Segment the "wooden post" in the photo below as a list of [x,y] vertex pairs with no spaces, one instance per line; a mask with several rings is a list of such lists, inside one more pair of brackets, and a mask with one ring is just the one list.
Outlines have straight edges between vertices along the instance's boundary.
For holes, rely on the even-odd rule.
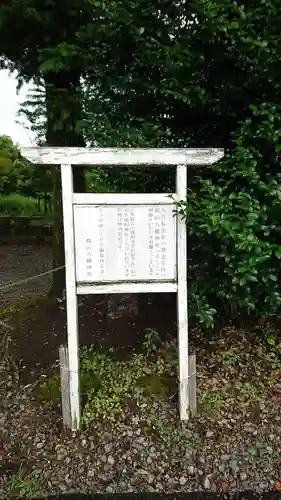
[[[189,374],[188,369],[188,315],[187,292],[187,251],[186,228],[186,221],[177,214],[177,267],[178,279],[177,302],[178,330],[179,371],[179,399],[180,419],[183,421],[188,419],[189,396],[188,391]],[[186,200],[187,192],[187,169],[186,165],[177,165],[176,188],[177,200]]]
[[71,164],[61,164],[62,191],[63,210],[64,230],[65,261],[66,271],[66,296],[67,318],[68,357],[69,371],[70,404],[71,422],[71,430],[79,429],[80,421],[80,408],[79,385],[79,359],[78,336],[78,309],[76,287],[76,268],[75,259],[74,228],[73,205],[72,199],[73,195],[73,176]]
[[191,354],[188,359],[189,379],[188,385],[189,391],[189,409],[191,417],[195,417],[197,413],[197,408],[196,387],[196,354]]
[[71,428],[71,422],[70,399],[69,375],[69,360],[67,347],[61,346],[59,349],[60,371],[61,379],[61,400],[62,404],[63,424],[66,427]]
[[[157,168],[161,165],[177,166],[177,185],[176,196],[178,201],[186,200],[187,182],[187,165],[204,166],[212,165],[223,157],[223,149],[175,149],[93,148],[29,147],[23,149],[23,155],[34,163],[48,165],[61,165],[66,276],[67,327],[68,349],[60,353],[62,369],[62,392],[68,392],[65,387],[69,384],[69,397],[70,417],[64,416],[64,423],[74,430],[79,428],[80,419],[78,335],[78,319],[77,296],[88,294],[177,293],[178,324],[179,374],[179,398],[180,420],[188,420],[189,408],[193,415],[196,411],[196,375],[195,356],[188,358],[188,313],[187,290],[187,259],[186,222],[178,216],[173,218],[172,200],[167,194],[99,193],[73,193],[72,165],[84,167],[88,165],[94,168],[101,166],[153,166]],[[104,243],[104,234],[99,241],[100,227],[97,223],[96,212],[106,213],[105,222],[109,228],[116,217],[116,206],[134,205],[134,214],[142,213],[144,205],[146,214],[150,206],[159,205],[165,207],[164,225],[167,228],[163,232],[165,244],[163,272],[159,273],[156,263],[151,271],[148,258],[152,248],[156,248],[156,239],[150,246],[147,239],[142,237],[135,249],[141,258],[136,259],[138,268],[128,274],[118,266],[121,259],[112,258],[117,231],[107,231],[107,237],[112,244]],[[138,218],[141,222],[139,231],[131,230],[134,235],[133,242],[139,241],[143,228],[143,220],[148,221],[147,215]],[[85,242],[90,241],[90,260],[86,259]],[[63,410],[67,416],[67,404],[63,396]],[[118,251],[124,254],[123,246],[118,246]],[[93,259],[95,266],[86,264]],[[98,242],[102,241],[102,246],[98,247]],[[65,383],[66,372],[69,378]],[[111,212],[110,224],[107,223]],[[103,258],[106,251],[107,259]],[[144,230],[147,236],[147,226]]]

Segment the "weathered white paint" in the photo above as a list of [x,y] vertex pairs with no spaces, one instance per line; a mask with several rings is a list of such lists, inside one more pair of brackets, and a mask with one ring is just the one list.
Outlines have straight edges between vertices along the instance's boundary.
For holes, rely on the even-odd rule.
[[177,292],[178,287],[177,283],[170,282],[157,283],[153,282],[141,283],[122,283],[118,283],[100,284],[101,283],[85,284],[79,284],[76,289],[78,295],[99,294],[126,294],[137,293],[135,294],[144,293],[170,293]]
[[138,193],[84,193],[73,193],[73,203],[79,205],[128,205],[126,204],[135,205],[173,205],[176,197],[176,193],[170,194],[154,193],[150,194]]
[[[173,208],[173,199],[166,194],[89,194],[73,193],[72,165],[91,166],[135,165],[144,166],[172,165],[177,166],[177,188],[174,199],[179,200],[186,199],[187,179],[187,165],[211,165],[223,157],[223,150],[217,149],[123,149],[45,148],[30,147],[22,149],[22,154],[31,161],[40,164],[61,164],[63,200],[64,228],[66,271],[67,320],[71,426],[73,430],[79,428],[80,421],[78,335],[78,318],[77,295],[83,294],[140,293],[177,292],[178,314],[179,376],[179,403],[181,420],[187,420],[189,407],[189,377],[195,376],[189,371],[188,360],[188,322],[187,299],[187,260],[186,223],[177,216],[171,221],[171,215]],[[95,224],[96,212],[102,206],[104,211],[111,210],[111,216],[106,218],[105,226],[111,227],[112,232],[116,231],[116,211],[120,208],[130,208],[137,212],[150,210],[148,205],[165,209],[170,219],[167,231],[169,242],[166,247],[177,251],[175,271],[175,253],[166,266],[165,275],[161,277],[156,273],[153,280],[142,270],[134,281],[132,275],[127,276],[125,281],[122,272],[114,273],[113,260],[108,268],[108,276],[112,282],[106,284],[101,277],[100,268],[96,276],[95,270],[90,277],[90,283],[85,282],[84,265],[85,256],[82,249],[82,242],[88,239],[98,238],[99,234]],[[146,234],[147,224],[137,224],[137,232],[142,238],[137,244],[145,260],[147,249]],[[109,232],[106,238],[107,244],[111,246],[112,254],[117,255],[116,240]],[[194,410],[194,387],[190,397],[190,410]],[[195,371],[195,356],[191,361],[190,369]],[[177,239],[175,239],[175,224],[177,231]],[[117,283],[112,280],[114,277],[118,279]],[[89,230],[92,237],[88,238]],[[116,261],[120,260],[120,254]]]
[[197,413],[197,400],[196,391],[197,393],[196,386],[196,356],[197,355],[193,354],[189,356],[188,361],[189,379],[188,383],[189,395],[189,414],[193,417],[195,417]]
[[71,424],[72,430],[78,429],[80,424],[80,409],[79,386],[79,362],[78,339],[78,312],[76,288],[75,257],[73,209],[72,199],[73,189],[73,180],[72,169],[67,165],[61,165],[62,194],[64,229],[65,259],[66,287],[67,317],[67,328],[69,367],[70,406],[71,418]]
[[110,282],[172,281],[176,281],[176,220],[173,212],[175,208],[171,205],[128,205],[124,206],[116,205],[74,205],[74,222],[76,269],[76,279],[77,283]]
[[72,428],[71,418],[70,401],[69,370],[69,362],[68,349],[64,345],[59,348],[60,371],[61,385],[61,398],[63,419],[63,423],[65,427]]
[[[183,421],[188,419],[188,409],[189,405],[188,396],[188,315],[187,288],[187,246],[186,223],[181,217],[177,216],[177,237],[178,289],[177,298],[178,320],[178,341],[179,363],[179,396],[180,418]],[[186,165],[178,165],[176,176],[176,191],[179,200],[186,200],[187,194],[187,169]]]
[[57,165],[64,164],[86,166],[86,165],[97,166],[124,165],[143,165],[147,166],[172,165],[184,164],[193,165],[211,165],[220,160],[224,154],[222,149],[200,148],[202,149],[171,149],[167,148],[151,149],[141,148],[143,149],[126,148],[122,149],[106,148],[101,149],[97,148],[56,147],[23,147],[21,150],[23,156],[33,163]]

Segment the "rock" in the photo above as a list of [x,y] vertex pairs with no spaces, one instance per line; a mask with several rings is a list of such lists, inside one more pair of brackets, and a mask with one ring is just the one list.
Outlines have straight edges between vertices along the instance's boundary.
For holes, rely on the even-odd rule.
[[180,485],[183,486],[186,484],[187,480],[184,476],[181,476],[179,480]]
[[187,471],[190,476],[193,476],[194,475],[196,470],[194,466],[191,465],[187,467]]
[[152,485],[151,484],[154,482],[154,476],[152,474],[148,474],[147,477],[148,484]]
[[236,460],[231,460],[229,466],[230,464],[230,467],[232,471],[232,472],[236,474],[239,470],[239,468],[238,464]]
[[208,430],[206,434],[206,437],[209,438],[213,436],[214,435],[214,431]]
[[107,459],[108,464],[110,465],[114,465],[115,461],[114,456],[113,458],[110,454]]
[[212,482],[211,485],[211,491],[214,493],[216,493],[217,489],[217,486],[215,482]]
[[152,463],[152,459],[149,455],[147,458],[147,464],[151,464]]
[[211,484],[209,479],[207,475],[204,479],[203,484],[204,489],[209,490],[211,488]]
[[240,479],[241,481],[245,481],[247,479],[247,475],[246,472],[242,472],[244,471],[240,472]]
[[44,444],[43,442],[39,442],[36,446],[37,449],[39,449],[43,448]]

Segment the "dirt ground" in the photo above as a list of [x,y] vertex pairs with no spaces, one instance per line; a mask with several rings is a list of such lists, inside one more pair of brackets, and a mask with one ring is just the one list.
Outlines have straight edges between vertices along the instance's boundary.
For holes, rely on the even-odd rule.
[[[21,375],[28,378],[42,372],[57,362],[59,346],[67,342],[66,329],[66,309],[64,303],[53,299],[47,299],[46,295],[51,279],[49,275],[0,291],[0,308],[1,318],[6,320],[15,328],[11,331],[13,356],[21,366]],[[107,302],[104,296],[95,296],[79,297],[79,329],[80,345],[87,345],[92,344],[101,349],[115,348],[119,355],[129,353],[141,344],[146,328],[154,328],[162,337],[175,331],[176,311],[175,296],[154,295],[154,296],[141,295],[138,300],[138,315],[134,319],[124,316],[118,319],[110,320],[107,315]],[[52,263],[52,255],[50,246],[13,246],[3,245],[0,250],[0,289],[7,284],[16,282],[51,269]]]
[[39,296],[47,292],[50,282],[50,275],[44,276],[35,280],[28,281],[27,283],[12,287],[2,291],[1,288],[7,284],[30,278],[30,277],[50,270],[52,265],[52,248],[48,245],[1,245],[0,250],[0,310],[5,306],[17,303],[19,300],[31,298],[35,296]]

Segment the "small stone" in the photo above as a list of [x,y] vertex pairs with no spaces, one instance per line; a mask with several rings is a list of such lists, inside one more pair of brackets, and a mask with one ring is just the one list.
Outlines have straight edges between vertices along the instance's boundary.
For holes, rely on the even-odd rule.
[[231,463],[229,464],[231,469],[233,473],[237,473],[239,471],[239,467],[237,463],[237,461],[233,460],[229,462]]
[[208,491],[211,487],[211,484],[209,479],[208,476],[206,476],[203,482],[203,485],[204,489],[208,489]]
[[211,487],[211,491],[214,493],[216,493],[217,489],[217,484],[216,486],[215,482],[212,482]]
[[147,457],[147,464],[151,464],[152,463],[152,459],[149,455],[149,457]]
[[247,479],[247,475],[246,472],[241,472],[240,475],[240,479],[241,481],[245,481]]
[[115,462],[114,457],[113,457],[110,455],[109,454],[107,461],[109,465],[114,465]]
[[181,476],[179,480],[180,485],[183,486],[186,484],[187,480],[184,476]]
[[195,473],[195,467],[191,465],[187,467],[187,471],[190,476],[193,476]]
[[148,474],[147,477],[148,484],[152,485],[151,484],[154,482],[154,476],[152,474]]
[[41,449],[44,445],[44,443],[43,442],[39,442],[36,446],[37,449]]
[[213,436],[214,434],[214,432],[210,430],[208,430],[206,434],[206,437],[209,438]]

